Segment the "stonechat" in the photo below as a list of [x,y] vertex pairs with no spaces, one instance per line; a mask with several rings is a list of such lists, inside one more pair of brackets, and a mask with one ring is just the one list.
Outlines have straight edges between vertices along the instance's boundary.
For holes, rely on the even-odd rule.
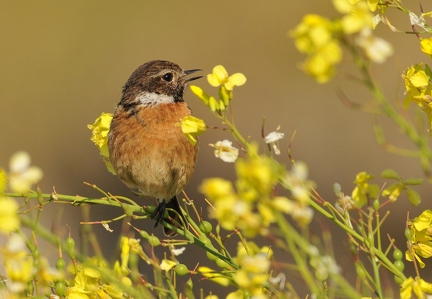
[[[186,77],[201,69],[184,70],[172,62],[159,60],[155,60],[143,64],[134,71],[124,86],[122,92],[122,97],[115,110],[108,137],[108,145],[111,162],[118,176],[127,186],[140,195],[155,197],[158,201],[158,205],[151,218],[156,220],[154,227],[163,222],[166,207],[178,212],[168,211],[169,218],[164,220],[177,227],[181,227],[181,223],[179,216],[183,217],[176,195],[181,192],[192,176],[196,164],[198,147],[189,143],[178,124],[185,117],[191,115],[191,111],[183,97],[184,90],[188,82],[202,77]],[[172,236],[177,235],[174,231],[164,227],[165,236]]]

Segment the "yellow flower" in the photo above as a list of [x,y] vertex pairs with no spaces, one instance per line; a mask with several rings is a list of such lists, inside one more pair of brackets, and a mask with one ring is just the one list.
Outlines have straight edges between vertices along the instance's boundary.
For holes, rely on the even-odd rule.
[[239,285],[240,289],[248,292],[253,295],[261,295],[263,291],[263,287],[267,284],[270,277],[270,259],[273,254],[272,250],[266,246],[260,249],[253,243],[248,243],[249,254],[245,251],[244,245],[239,244],[237,256],[235,259],[239,264],[242,267],[234,273],[233,276],[234,281]]
[[429,85],[430,78],[429,77],[423,69],[423,64],[418,64],[409,68],[404,74],[405,84],[407,91],[411,90],[413,88],[423,88]]
[[205,194],[208,198],[212,200],[216,200],[220,198],[222,198],[233,195],[235,194],[233,186],[231,182],[227,180],[225,180],[221,178],[212,178],[208,179],[205,179],[202,184],[200,188],[201,192]]
[[91,298],[87,295],[87,292],[85,292],[79,289],[75,286],[69,288],[66,293],[66,298],[71,299],[87,299]]
[[6,172],[2,169],[0,167],[0,197],[5,191],[6,193],[6,188],[8,180],[7,177]]
[[[424,210],[421,215],[408,222],[411,230],[412,239],[411,239],[414,256],[419,263],[422,269],[425,265],[419,257],[428,258],[432,256],[432,210]],[[406,252],[406,259],[412,262],[413,258],[411,253],[408,249]]]
[[129,240],[127,237],[123,236],[122,235],[120,243],[121,249],[121,257],[120,255],[121,261],[121,267],[120,265],[121,272],[124,276],[125,275],[129,273],[128,267],[128,263],[130,254],[130,249]]
[[41,169],[35,166],[30,166],[31,159],[28,153],[23,151],[19,151],[12,155],[10,159],[9,166],[10,170],[9,179],[10,188],[15,192],[26,194],[30,190],[31,186],[43,178],[43,173]]
[[[254,156],[247,160],[238,160],[236,163],[236,170],[238,178],[238,182],[239,193],[248,192],[251,188],[257,196],[259,194],[265,195],[269,195],[277,181],[276,177],[279,173],[279,169],[277,165],[270,159],[266,157],[262,156]],[[250,198],[250,200],[256,200],[256,198]]]
[[396,184],[393,184],[384,190],[383,189],[382,195],[385,196],[389,196],[389,200],[393,202],[394,201],[399,197],[404,188],[404,185],[399,183],[394,183]]
[[27,283],[31,280],[36,270],[33,267],[33,258],[26,250],[26,246],[23,240],[19,235],[15,234],[11,234],[7,243],[5,247],[2,251],[4,266],[8,279],[8,289],[13,293],[18,293],[22,291],[27,287]]
[[39,289],[48,291],[54,283],[55,281],[64,280],[65,276],[64,272],[53,267],[50,267],[48,261],[45,257],[41,257],[38,262],[34,265],[37,267],[37,272],[35,276],[34,276],[37,280],[39,285]]
[[[430,77],[431,71],[428,65],[425,65],[422,63],[411,66],[402,75],[405,85],[406,90],[405,95],[404,105],[407,109],[411,102],[414,102],[425,109],[429,108],[429,104],[431,101],[432,95],[430,81]],[[428,112],[429,110],[425,111]]]
[[193,145],[197,144],[197,140],[195,137],[200,135],[204,133],[206,131],[206,127],[205,122],[201,119],[191,116],[187,116],[183,119],[182,119],[180,124],[182,131],[185,135],[189,142]]
[[6,197],[0,197],[0,232],[5,233],[9,233],[14,231],[18,229],[20,225],[20,221],[17,213],[19,207],[16,201],[10,198]]
[[379,2],[379,0],[367,0],[368,4],[368,6],[371,12],[374,12],[376,9]]
[[224,139],[226,140],[216,142],[216,144],[211,144],[209,145],[215,148],[215,149],[214,153],[216,157],[221,159],[222,161],[231,163],[236,161],[239,151],[238,149],[232,146],[232,142],[228,140]]
[[342,58],[342,51],[339,45],[335,40],[322,48],[313,55],[312,55],[303,63],[302,68],[306,74],[314,78],[319,83],[326,83],[334,76],[335,72],[334,65],[340,62]]
[[108,293],[105,293],[103,289],[98,289],[96,293],[97,294],[97,298],[100,299],[112,299],[112,297],[107,294]]
[[298,50],[302,53],[308,54],[312,54],[318,51],[323,47],[327,45],[333,41],[332,30],[332,25],[331,21],[318,15],[312,14],[308,14],[303,17],[302,21],[290,34],[295,40],[295,45]]
[[371,12],[368,4],[364,1],[337,0],[333,0],[333,3],[336,9],[341,13],[346,15],[342,17],[341,24],[343,29],[346,34],[351,34],[356,33],[361,31],[365,28],[373,28],[373,16]]
[[239,290],[232,292],[227,295],[226,299],[244,299],[245,297],[244,292],[242,290]]
[[432,38],[427,39],[423,38],[420,39],[421,46],[421,50],[425,53],[432,57]]
[[105,293],[110,297],[107,298],[122,299],[123,297],[123,292],[119,287],[115,285],[110,284],[108,285],[104,285],[103,290],[104,288]]
[[[149,264],[151,263],[150,260],[150,259],[144,251],[141,245],[140,244],[140,239],[134,239],[130,238],[128,239],[130,248],[130,252],[136,254],[145,261]],[[149,239],[151,238],[154,242],[159,242],[159,239],[155,236],[152,235]]]
[[295,40],[296,47],[301,53],[305,53],[309,56],[303,64],[302,68],[304,72],[313,77],[320,83],[326,83],[334,74],[334,65],[341,61],[342,55],[342,51],[337,40],[333,38],[333,32],[337,30],[335,25],[329,20],[318,15],[313,14],[304,15],[302,22],[290,33]]
[[[251,208],[247,209],[239,218],[236,223],[236,227],[241,231],[243,236],[247,238],[254,238],[258,233],[264,236],[268,234],[268,229],[267,229],[270,224],[269,222],[261,216],[261,214],[255,213],[251,211]],[[247,207],[251,206],[251,205],[243,202],[242,204]]]
[[238,178],[236,185],[238,192],[234,190],[233,184],[229,181],[218,178],[208,179],[202,183],[201,190],[212,203],[214,208],[210,209],[210,216],[219,220],[222,227],[227,230],[239,229],[245,237],[253,237],[258,234],[265,235],[268,230],[267,228],[274,219],[271,215],[272,206],[269,202],[269,198],[282,169],[269,158],[250,153],[250,160],[237,160],[236,167]]
[[274,198],[271,201],[271,206],[275,209],[284,213],[289,214],[292,209],[293,205],[293,202],[288,199],[289,198],[279,196]]
[[98,147],[102,156],[109,157],[109,153],[107,144],[107,140],[111,122],[113,117],[111,113],[102,113],[101,116],[96,119],[93,125],[88,125],[88,129],[92,130],[92,135],[91,139]]
[[[227,230],[233,230],[240,225],[239,224],[240,219],[249,216],[252,209],[252,206],[248,203],[240,199],[235,196],[229,196],[218,200],[213,203],[214,209],[210,209],[210,216],[219,220],[223,228]],[[252,224],[252,222],[246,222],[246,224]]]
[[101,275],[99,271],[95,269],[86,267],[78,274],[80,275],[84,275],[79,279],[83,280],[85,285],[85,289],[89,291],[96,291],[99,287],[99,282]]
[[410,277],[404,281],[401,286],[400,291],[400,298],[403,299],[408,299],[412,298],[412,292],[414,292],[418,299],[419,298],[426,298],[427,293],[428,295],[432,294],[432,284],[427,282],[422,279],[418,278],[415,280],[411,277]]
[[371,185],[366,182],[374,178],[374,176],[366,173],[367,172],[362,172],[357,174],[356,179],[354,182],[357,186],[352,193],[352,199],[354,200],[356,207],[360,208],[367,203],[367,199],[374,199],[378,197],[380,190],[376,184]]
[[211,280],[225,287],[229,285],[230,281],[227,277],[218,272],[211,269],[212,268],[204,267],[199,267],[198,270],[203,276],[209,278],[209,280]]
[[101,156],[102,156],[107,168],[112,174],[116,174],[114,169],[111,163],[109,158],[108,141],[108,135],[110,127],[111,122],[113,117],[111,113],[102,113],[101,116],[96,119],[93,125],[88,125],[88,129],[92,130],[92,135],[91,139],[99,149]]
[[205,105],[208,105],[209,103],[210,96],[206,93],[199,87],[194,85],[191,85],[190,88],[193,93],[199,98],[202,100]]
[[228,76],[228,74],[226,70],[222,65],[218,65],[213,68],[213,73],[206,76],[210,85],[217,87],[221,85],[229,91],[232,91],[234,86],[241,86],[245,84],[246,82],[246,77],[241,73],[236,73],[230,76]]
[[[414,219],[412,222],[413,227],[417,230],[415,231],[423,231],[432,228],[432,210],[424,210],[421,215],[415,218]],[[430,236],[432,235],[432,230],[429,234],[429,238],[432,239]]]

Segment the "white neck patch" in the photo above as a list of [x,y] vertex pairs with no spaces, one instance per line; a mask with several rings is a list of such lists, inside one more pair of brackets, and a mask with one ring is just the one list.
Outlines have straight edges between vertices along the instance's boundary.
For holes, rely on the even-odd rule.
[[174,103],[174,97],[162,94],[161,94],[146,92],[141,92],[136,98],[136,100],[142,103],[143,105],[148,106],[156,106],[162,104]]

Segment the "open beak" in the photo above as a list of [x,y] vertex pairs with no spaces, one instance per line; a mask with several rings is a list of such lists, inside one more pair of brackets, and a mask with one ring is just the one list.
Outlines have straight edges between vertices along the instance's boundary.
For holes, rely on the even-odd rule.
[[204,76],[200,76],[189,78],[184,78],[188,75],[199,71],[203,71],[200,69],[193,69],[189,70],[185,70],[184,73],[185,75],[181,78],[183,79],[185,83],[195,80],[196,80],[203,77]]

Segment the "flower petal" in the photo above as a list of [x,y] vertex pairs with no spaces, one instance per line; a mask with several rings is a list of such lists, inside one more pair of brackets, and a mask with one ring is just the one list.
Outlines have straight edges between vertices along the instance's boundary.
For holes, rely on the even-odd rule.
[[218,78],[219,82],[222,82],[226,80],[228,76],[228,74],[226,70],[222,65],[218,65],[213,68],[213,74]]
[[235,73],[229,77],[229,82],[236,86],[241,86],[245,84],[247,80],[243,73]]
[[207,79],[210,85],[214,86],[212,87],[217,87],[221,84],[217,77],[213,74],[208,74],[207,77]]
[[264,138],[264,140],[267,144],[270,143],[275,142],[283,138],[284,137],[284,133],[281,133],[274,131],[270,133]]
[[11,172],[14,173],[20,173],[26,171],[29,166],[31,161],[30,156],[27,152],[23,151],[20,151],[13,154],[10,159],[9,167]]

